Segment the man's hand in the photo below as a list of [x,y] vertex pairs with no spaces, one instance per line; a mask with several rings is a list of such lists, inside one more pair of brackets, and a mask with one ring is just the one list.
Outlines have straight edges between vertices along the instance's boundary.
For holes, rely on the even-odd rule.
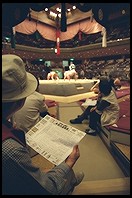
[[65,161],[65,163],[71,167],[71,169],[80,156],[80,153],[78,145],[75,145],[73,148],[73,150],[71,154],[69,155]]
[[97,106],[93,107],[90,109],[90,113],[91,112],[95,110],[96,110],[97,107],[95,107]]

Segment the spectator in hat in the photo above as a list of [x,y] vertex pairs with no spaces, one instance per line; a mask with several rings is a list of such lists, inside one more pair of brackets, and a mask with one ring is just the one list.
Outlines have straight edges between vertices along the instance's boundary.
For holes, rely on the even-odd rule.
[[64,162],[57,166],[47,172],[42,172],[39,168],[34,166],[26,146],[25,137],[25,133],[21,130],[17,130],[13,129],[11,122],[8,121],[12,115],[22,107],[27,97],[35,91],[37,86],[37,81],[35,77],[30,73],[26,72],[23,60],[19,57],[11,54],[2,55],[2,195],[66,195],[73,190],[75,186],[79,184],[82,180],[84,176],[83,172],[75,174],[72,168],[76,162],[80,155],[78,145],[75,145],[71,153]]

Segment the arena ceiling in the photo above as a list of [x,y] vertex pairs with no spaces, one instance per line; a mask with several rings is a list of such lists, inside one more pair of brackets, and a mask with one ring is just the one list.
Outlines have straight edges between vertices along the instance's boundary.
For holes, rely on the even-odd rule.
[[[119,17],[122,13],[123,9],[124,10],[129,14],[130,14],[130,3],[2,3],[2,27],[5,26],[14,26],[18,24],[24,20],[29,16],[34,19],[38,20],[44,23],[46,23],[50,25],[55,26],[54,19],[50,18],[48,13],[50,12],[50,11],[54,13],[59,14],[59,11],[57,11],[57,8],[61,9],[62,16],[61,17],[61,21],[64,23],[66,19],[66,25],[77,22],[77,21],[85,19],[89,17],[89,11],[93,12],[93,17],[98,21],[96,22],[103,23],[100,25],[107,25],[107,20],[111,19],[113,17]],[[73,9],[73,6],[77,7],[75,8],[77,9]],[[47,8],[48,12],[44,10]],[[39,16],[42,15],[42,17]],[[69,11],[67,10],[70,9]]]
[[[129,3],[45,3],[40,4],[35,4],[31,6],[31,17],[40,21],[44,23],[46,23],[53,26],[56,26],[55,22],[54,17],[50,17],[50,15],[46,13],[48,13],[51,12],[57,14],[62,13],[61,21],[62,23],[61,24],[62,26],[66,19],[66,25],[69,25],[85,19],[92,16],[97,20],[97,22],[101,23],[101,25],[106,26],[107,26],[107,22],[113,18],[113,19],[122,15],[122,11],[125,10],[125,12],[130,13],[130,7]],[[45,11],[45,8],[48,8],[48,12]],[[41,16],[42,14],[42,18]]]
[[[71,23],[75,23],[79,21],[88,18],[92,14],[99,23],[103,25],[107,25],[107,21],[121,16],[124,9],[126,14],[130,14],[130,3],[2,3],[2,27],[7,26],[12,27],[18,24],[24,20],[28,17],[30,17],[35,20],[38,20],[43,23],[47,23],[48,25],[55,26],[55,21],[48,16],[44,8],[48,8],[52,12],[56,13],[58,7],[65,10],[71,9],[68,14],[66,20],[66,25],[70,25]],[[81,59],[85,59],[91,57],[98,57],[119,54],[130,54],[130,48],[129,41],[125,41],[120,47],[119,42],[113,46],[109,43],[107,48],[101,48],[101,46],[91,47],[90,45],[88,48],[82,47],[74,49],[69,49],[61,50],[61,56],[57,56],[51,49],[47,49],[44,51],[40,49],[31,50],[31,48],[19,46],[20,47],[16,46],[16,49],[12,49],[7,44],[6,48],[2,49],[2,53],[15,53],[23,58],[27,58],[33,60],[39,58],[47,59],[51,60],[62,59],[67,59],[72,57],[76,59],[80,58]],[[75,10],[73,10],[73,5],[77,6]],[[39,16],[43,13],[43,17]],[[64,18],[62,17],[64,21]]]

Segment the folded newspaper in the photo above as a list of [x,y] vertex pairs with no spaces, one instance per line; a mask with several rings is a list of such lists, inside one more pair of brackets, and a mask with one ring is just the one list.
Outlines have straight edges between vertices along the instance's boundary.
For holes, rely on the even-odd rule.
[[66,159],[72,151],[74,145],[78,144],[81,140],[86,134],[86,133],[77,129],[58,120],[48,115],[47,115],[41,120],[33,127],[26,133],[26,141],[27,145],[28,145],[41,155],[55,165],[58,165]]
[[95,98],[94,100],[87,98],[89,99],[86,99],[84,103],[81,104],[81,106],[88,107],[89,105],[93,106],[96,105],[97,101]]

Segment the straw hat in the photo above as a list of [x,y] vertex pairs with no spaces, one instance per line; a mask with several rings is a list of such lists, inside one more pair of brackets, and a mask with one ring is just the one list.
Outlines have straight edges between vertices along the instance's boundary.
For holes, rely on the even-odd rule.
[[25,71],[25,65],[22,59],[18,56],[11,54],[5,54],[7,55],[2,55],[2,102],[10,102],[19,100],[24,98],[28,96],[33,93],[36,89],[37,85],[37,81],[35,77],[31,74]]

